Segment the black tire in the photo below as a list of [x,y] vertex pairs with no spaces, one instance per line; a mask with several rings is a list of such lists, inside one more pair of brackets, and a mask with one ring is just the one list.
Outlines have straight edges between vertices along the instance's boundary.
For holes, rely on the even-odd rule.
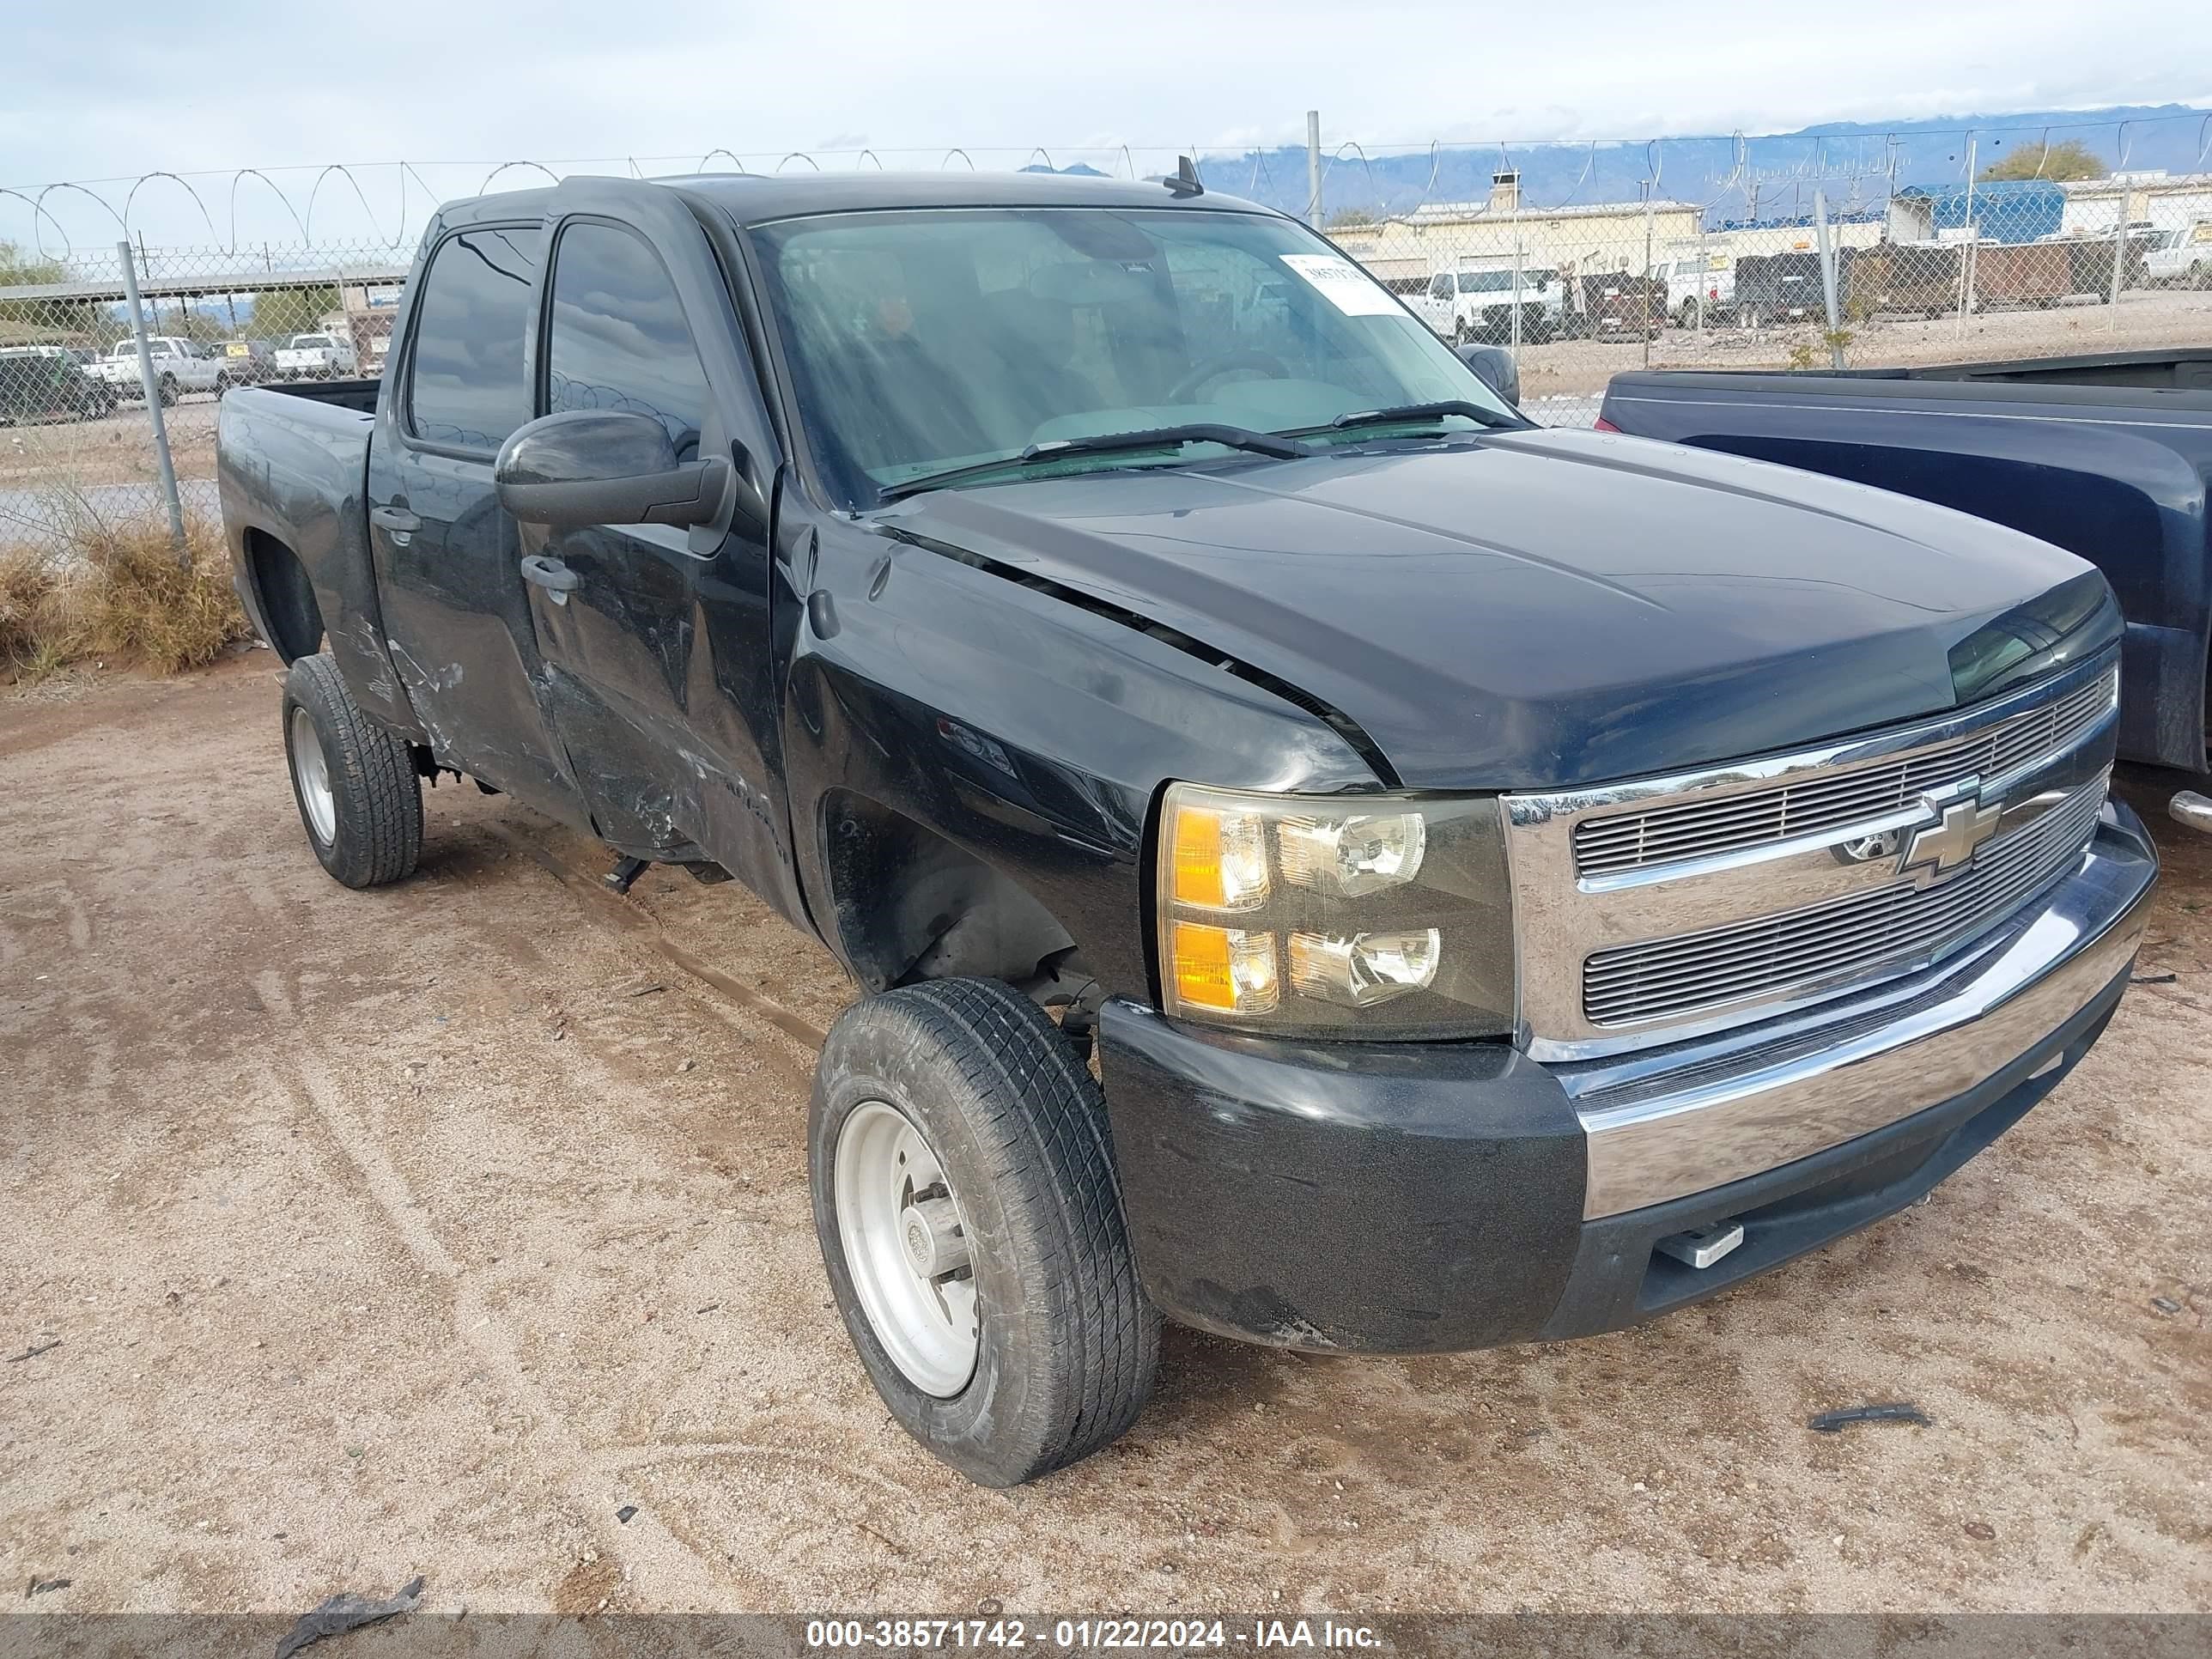
[[160,377],[157,387],[160,404],[164,408],[173,407],[178,402],[179,394],[178,384],[173,376],[165,374]]
[[[1000,981],[951,979],[900,988],[854,1006],[832,1027],[816,1071],[809,1133],[815,1222],[835,1299],[865,1368],[894,1416],[938,1458],[982,1486],[1016,1486],[1078,1461],[1119,1437],[1137,1419],[1151,1391],[1158,1353],[1159,1316],[1140,1290],[1123,1216],[1102,1092],[1060,1030],[1027,997]],[[958,1394],[940,1399],[911,1382],[878,1338],[861,1303],[841,1234],[834,1186],[841,1131],[856,1109],[873,1101],[896,1107],[921,1133],[940,1164],[975,1252],[974,1279],[979,1316],[975,1368]]]
[[[420,781],[405,743],[359,710],[329,653],[323,653],[295,659],[286,676],[283,711],[288,769],[307,842],[327,872],[347,887],[362,889],[398,881],[413,872],[420,857],[423,822]],[[303,711],[319,739],[333,810],[331,833],[326,837],[319,830],[301,780],[302,766],[295,738],[295,711]]]

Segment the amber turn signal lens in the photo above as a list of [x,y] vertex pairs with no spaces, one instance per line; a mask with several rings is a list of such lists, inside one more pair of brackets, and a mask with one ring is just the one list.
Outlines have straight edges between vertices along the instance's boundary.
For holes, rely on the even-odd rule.
[[1253,1015],[1273,1011],[1279,998],[1274,935],[1177,921],[1171,929],[1172,960],[1170,969],[1178,1000],[1185,1006],[1236,1015]]
[[1186,805],[1175,810],[1171,843],[1171,896],[1179,902],[1211,910],[1248,908],[1266,900],[1270,884],[1264,828],[1255,815]]

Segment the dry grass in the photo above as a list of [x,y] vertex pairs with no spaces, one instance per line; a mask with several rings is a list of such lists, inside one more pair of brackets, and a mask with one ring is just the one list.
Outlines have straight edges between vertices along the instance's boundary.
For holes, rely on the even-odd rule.
[[188,561],[180,561],[164,527],[83,526],[64,553],[21,548],[0,550],[0,664],[19,678],[37,679],[72,664],[94,659],[132,664],[164,674],[205,665],[250,631],[231,588],[228,559],[219,533],[204,522],[187,520]]

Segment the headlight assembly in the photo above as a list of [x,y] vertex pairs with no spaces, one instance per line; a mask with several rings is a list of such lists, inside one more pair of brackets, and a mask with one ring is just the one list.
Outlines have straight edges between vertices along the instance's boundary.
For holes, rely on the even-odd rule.
[[1172,1016],[1284,1036],[1425,1038],[1502,1035],[1512,1030],[1515,1007],[1512,930],[1499,809],[1495,799],[1381,795],[1302,797],[1227,791],[1177,783],[1165,793],[1158,853],[1158,946],[1164,1010]]

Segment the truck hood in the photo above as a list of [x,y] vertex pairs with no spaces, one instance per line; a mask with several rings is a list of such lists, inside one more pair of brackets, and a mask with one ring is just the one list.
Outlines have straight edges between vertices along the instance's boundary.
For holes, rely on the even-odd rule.
[[944,545],[1104,602],[1264,672],[1351,718],[1408,787],[1569,787],[1745,757],[1949,709],[1980,690],[1954,664],[1988,661],[1990,632],[2021,637],[2031,652],[2089,648],[2118,633],[2108,596],[2063,645],[2045,613],[2089,565],[2045,543],[1953,510],[1781,466],[1649,441],[1589,432],[1531,430],[1293,461],[1096,474],[921,495],[877,520],[893,535]]

